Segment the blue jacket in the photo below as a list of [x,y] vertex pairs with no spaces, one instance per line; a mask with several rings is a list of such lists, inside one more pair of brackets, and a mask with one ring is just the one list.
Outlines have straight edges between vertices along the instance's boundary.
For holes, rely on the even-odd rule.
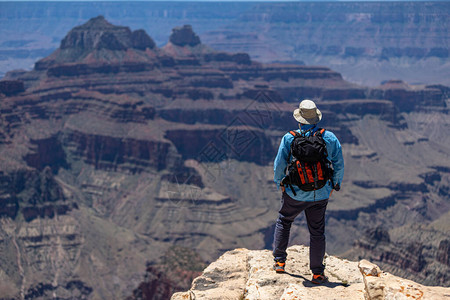
[[[334,169],[334,173],[333,178],[334,184],[341,184],[344,174],[344,163],[341,146],[340,142],[332,132],[325,130],[323,137],[326,144],[328,155],[328,160],[331,161]],[[294,138],[294,136],[288,132],[283,137],[281,141],[277,155],[274,162],[274,180],[277,185],[278,189],[281,181],[285,176],[288,163],[288,158],[290,151],[291,144]],[[298,187],[293,185],[296,195],[294,196],[289,186],[286,186],[286,193],[292,198],[299,201],[316,201],[328,199],[333,189],[329,180],[328,183],[322,188],[318,190],[309,192],[302,191]],[[301,129],[295,130],[298,132],[304,132],[310,129],[312,130],[305,135],[313,134],[319,128],[315,125],[302,125]]]

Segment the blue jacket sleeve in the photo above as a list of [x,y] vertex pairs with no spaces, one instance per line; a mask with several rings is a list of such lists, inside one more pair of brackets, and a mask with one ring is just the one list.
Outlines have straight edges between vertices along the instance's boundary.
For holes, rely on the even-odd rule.
[[286,174],[286,170],[288,162],[287,162],[290,150],[290,141],[289,136],[293,136],[288,133],[288,134],[284,135],[281,141],[278,151],[277,155],[274,162],[274,180],[277,185],[277,189],[278,188],[281,181],[285,176]]
[[327,147],[328,154],[328,158],[332,163],[334,169],[333,180],[334,184],[338,184],[341,185],[343,179],[344,173],[344,162],[341,145],[339,141],[335,135],[331,132],[327,131],[327,135],[324,139],[326,143]]

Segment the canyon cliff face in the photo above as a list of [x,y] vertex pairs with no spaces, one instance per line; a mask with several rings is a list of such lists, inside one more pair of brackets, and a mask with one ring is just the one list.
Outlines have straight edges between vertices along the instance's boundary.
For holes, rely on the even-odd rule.
[[[291,115],[301,98],[313,97],[324,116],[321,126],[335,133],[343,145],[346,167],[343,189],[331,198],[327,218],[328,250],[339,254],[359,246],[368,257],[377,253],[364,239],[366,233],[382,224],[393,230],[410,230],[415,222],[434,227],[427,238],[421,238],[422,245],[437,250],[433,259],[426,256],[415,260],[414,255],[424,253],[421,247],[406,247],[406,255],[387,247],[378,260],[401,270],[407,269],[409,277],[424,281],[419,272],[426,269],[436,278],[448,265],[448,226],[445,222],[449,206],[450,168],[448,157],[448,88],[441,85],[412,85],[396,80],[371,88],[349,83],[338,73],[326,67],[261,63],[251,60],[248,54],[216,51],[204,44],[190,25],[177,26],[166,46],[159,48],[146,32],[113,25],[100,16],[71,30],[52,54],[38,61],[31,72],[8,72],[2,86],[17,86],[0,95],[0,212],[1,216],[0,245],[5,256],[0,260],[1,293],[6,298],[21,298],[142,299],[163,299],[173,292],[188,289],[189,279],[199,274],[204,263],[214,260],[225,251],[240,247],[256,249],[270,248],[280,194],[272,183],[273,161],[282,135],[298,126]],[[292,243],[308,243],[304,217],[299,217],[292,231]],[[183,247],[186,257],[172,268],[173,245]],[[391,245],[410,245],[418,236],[397,234],[406,237]],[[449,285],[447,279],[427,283]],[[435,236],[443,243],[435,246]],[[389,231],[391,240],[397,233]],[[434,264],[445,266],[439,269]]]

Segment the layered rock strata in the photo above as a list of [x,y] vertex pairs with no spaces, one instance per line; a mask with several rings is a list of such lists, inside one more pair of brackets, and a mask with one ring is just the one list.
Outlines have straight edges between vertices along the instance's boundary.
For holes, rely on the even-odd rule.
[[[72,30],[62,42],[60,49],[37,63],[34,71],[10,73],[9,78],[23,83],[23,88],[8,96],[0,94],[0,160],[1,164],[0,209],[3,254],[1,294],[8,298],[43,297],[120,299],[154,291],[162,297],[181,287],[168,280],[169,273],[155,267],[170,245],[181,245],[200,255],[204,261],[212,261],[225,251],[242,246],[255,249],[270,248],[280,193],[273,186],[271,165],[282,135],[298,126],[291,116],[300,98],[313,97],[325,116],[320,126],[335,133],[342,143],[348,172],[345,189],[332,195],[328,212],[329,248],[343,253],[374,224],[385,223],[394,228],[404,225],[406,213],[410,222],[426,222],[442,217],[446,208],[445,196],[450,185],[445,130],[434,130],[429,134],[430,119],[444,129],[448,126],[447,107],[448,88],[439,85],[413,86],[398,82],[389,82],[378,88],[368,88],[346,82],[339,73],[324,67],[257,63],[244,53],[217,52],[203,44],[190,26],[178,27],[168,44],[161,48],[155,46],[144,32],[113,25],[100,16]],[[300,216],[292,231],[292,242],[305,244],[304,221]],[[446,261],[444,241],[439,248],[438,262]],[[161,278],[165,283],[158,288],[150,278]],[[179,272],[193,275],[192,269],[182,267]],[[418,267],[407,269],[416,272],[424,268],[422,260]],[[53,228],[65,228],[60,222],[74,225],[62,231]],[[146,277],[152,287],[145,290]],[[427,110],[422,109],[421,103],[426,103]]]

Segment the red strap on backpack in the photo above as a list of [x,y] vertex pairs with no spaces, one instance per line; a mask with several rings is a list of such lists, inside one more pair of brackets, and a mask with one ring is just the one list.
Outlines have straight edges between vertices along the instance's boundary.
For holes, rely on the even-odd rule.
[[321,129],[320,131],[316,131],[314,134],[314,136],[318,133],[316,132],[320,132],[321,135],[323,135],[323,134],[325,130],[326,129]]
[[[318,132],[323,135],[323,134],[325,131],[325,129],[321,128],[323,129],[319,129],[321,130],[315,132],[314,135],[314,137],[317,133]],[[298,135],[298,132],[294,131],[289,131],[290,134],[294,136],[294,137]]]

